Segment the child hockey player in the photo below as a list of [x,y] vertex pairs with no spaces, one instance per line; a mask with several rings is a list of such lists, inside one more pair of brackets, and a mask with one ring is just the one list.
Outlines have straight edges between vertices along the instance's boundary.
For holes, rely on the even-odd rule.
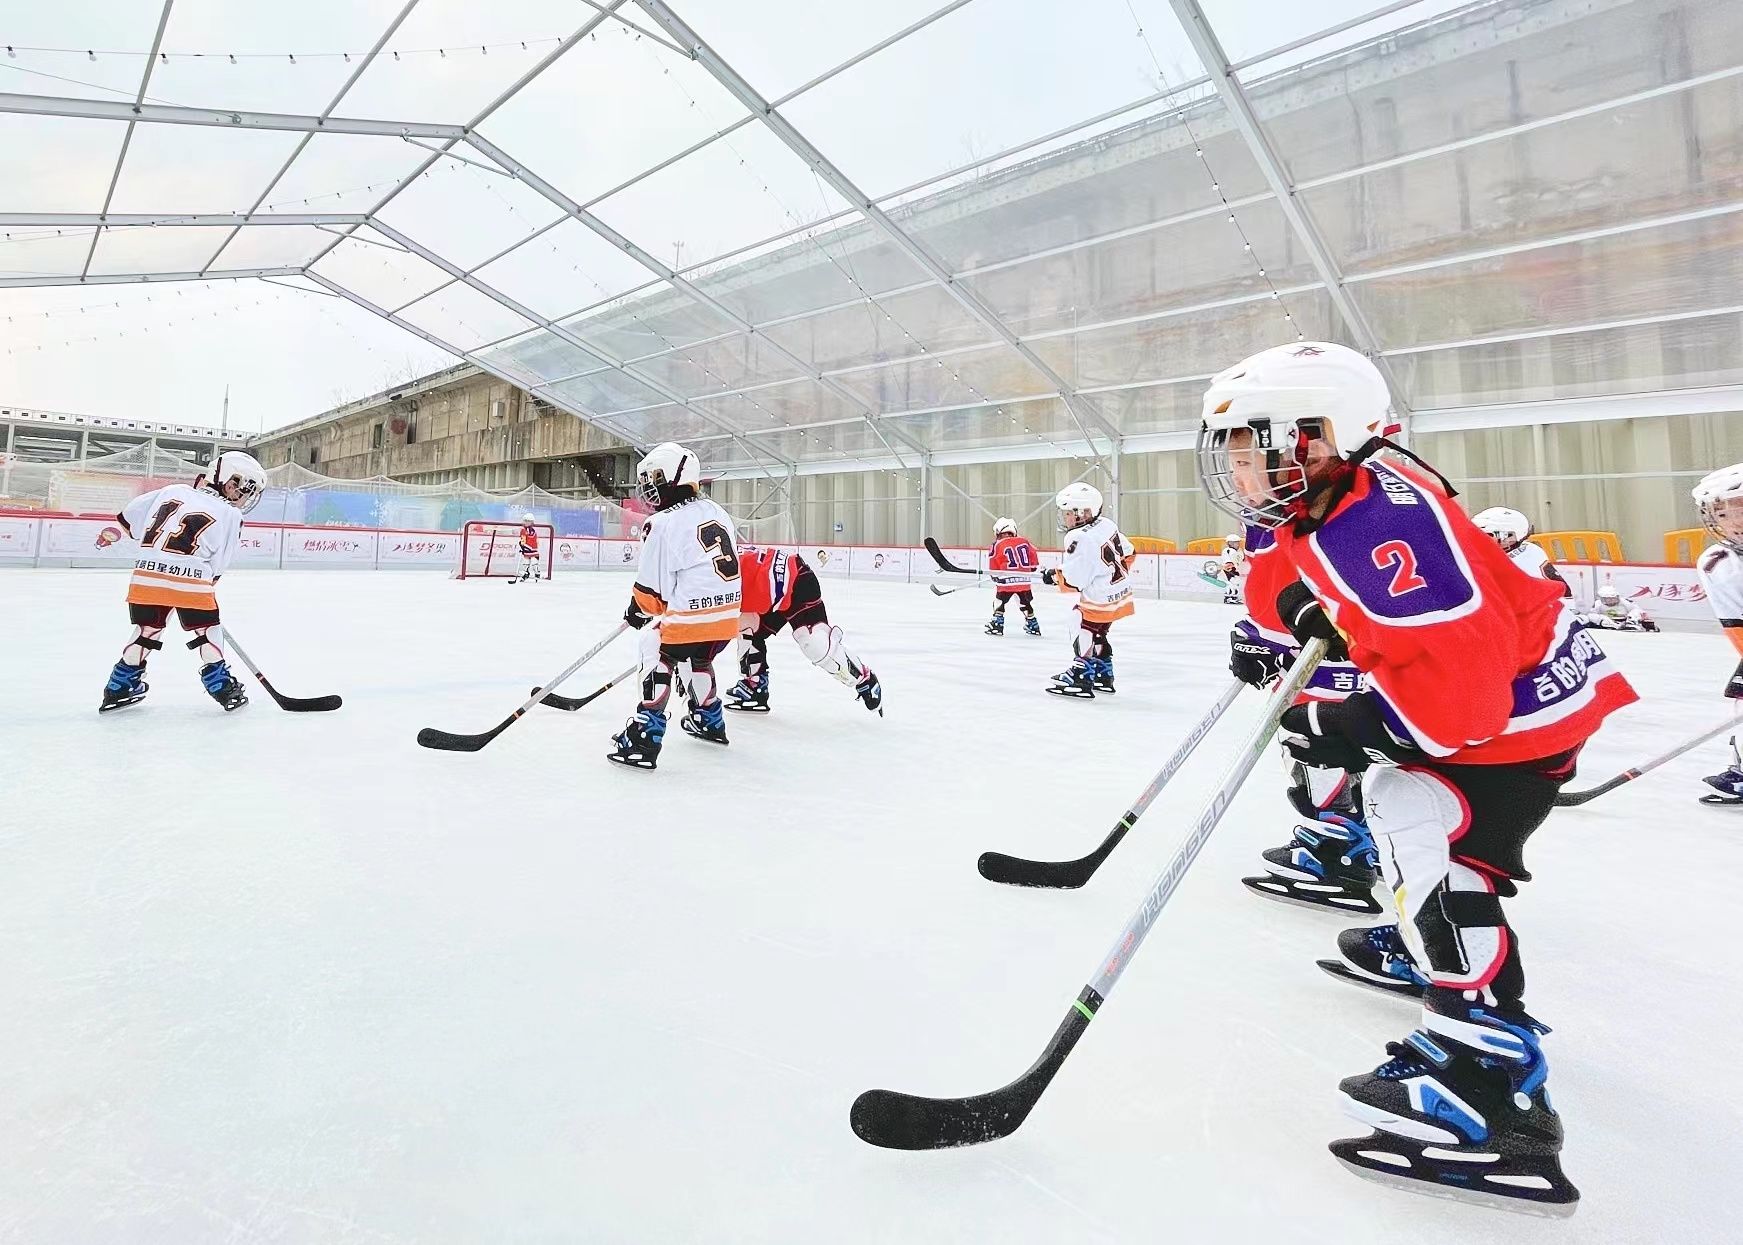
[[1224,584],[1223,604],[1243,604],[1241,582],[1245,560],[1243,544],[1241,535],[1231,533],[1225,537],[1224,546],[1221,555],[1220,574]]
[[741,594],[739,561],[732,535],[732,520],[716,503],[699,495],[700,467],[695,455],[676,443],[655,446],[638,464],[639,494],[656,511],[645,523],[637,574],[624,620],[638,630],[657,619],[661,625],[658,649],[644,652],[642,702],[621,733],[615,736],[608,759],[632,767],[655,769],[666,726],[667,706],[675,679],[686,682],[690,707],[681,723],[686,733],[708,742],[728,744],[712,662],[736,634]]
[[1585,626],[1603,629],[1637,632],[1657,632],[1660,628],[1650,616],[1630,601],[1624,600],[1613,582],[1607,581],[1598,588],[1593,608],[1580,616],[1580,622]]
[[200,680],[209,694],[228,712],[247,704],[246,692],[230,671],[216,635],[221,622],[214,586],[237,552],[243,515],[259,503],[266,485],[265,471],[253,457],[239,451],[225,451],[193,485],[173,484],[132,499],[117,516],[120,526],[140,544],[127,595],[128,612],[135,629],[106,683],[99,712],[109,712],[141,701],[149,690],[143,676],[150,653],[158,649],[172,608],[181,627],[192,636],[186,647],[200,655]]
[[1067,485],[1056,497],[1061,531],[1066,533],[1063,567],[1042,571],[1043,582],[1078,593],[1079,626],[1073,640],[1074,662],[1045,689],[1052,694],[1092,699],[1097,692],[1114,693],[1112,650],[1108,635],[1112,623],[1134,613],[1129,572],[1135,556],[1131,543],[1102,512],[1103,498],[1096,488],[1080,482]]
[[770,677],[766,648],[768,639],[790,626],[795,643],[812,663],[852,689],[865,706],[881,715],[882,688],[873,671],[847,651],[843,631],[829,622],[818,576],[798,553],[765,547],[743,546],[739,549],[742,586],[741,612],[738,619],[741,679],[728,693],[726,707],[740,712],[769,712]]
[[521,572],[519,578],[509,582],[539,581],[542,577],[542,569],[540,559],[540,538],[535,523],[535,517],[531,512],[523,514],[522,522],[518,535],[518,547],[521,560]]
[[1507,507],[1490,507],[1474,515],[1471,520],[1479,529],[1495,540],[1516,566],[1535,577],[1551,580],[1563,584],[1563,596],[1571,596],[1571,586],[1567,585],[1545,551],[1530,540],[1534,527],[1523,513]]
[[1545,1094],[1544,1027],[1524,1012],[1522,962],[1500,901],[1528,877],[1521,855],[1525,840],[1547,816],[1581,746],[1609,714],[1637,697],[1563,605],[1559,587],[1522,576],[1450,499],[1452,490],[1372,456],[1388,443],[1389,393],[1375,365],[1353,350],[1329,343],[1301,343],[1264,351],[1214,377],[1205,398],[1198,454],[1200,477],[1213,505],[1275,532],[1279,554],[1301,577],[1278,594],[1278,613],[1299,642],[1318,637],[1342,646],[1368,683],[1340,703],[1293,706],[1282,717],[1290,751],[1306,763],[1364,772],[1363,801],[1409,945],[1428,975],[1420,1029],[1389,1047],[1386,1063],[1341,1083],[1346,1109],[1378,1130],[1371,1137],[1333,1143],[1333,1154],[1356,1171],[1569,1208],[1579,1195],[1559,1166],[1563,1129]]
[[1026,634],[1039,637],[1041,632],[1033,606],[1033,583],[1038,561],[1037,553],[1032,543],[1018,535],[1015,523],[1010,518],[999,518],[994,525],[995,540],[989,553],[989,573],[995,588],[996,603],[993,615],[985,629],[987,635],[1003,636],[1006,605],[1014,597],[1023,615]]
[[[1743,463],[1712,472],[1698,483],[1692,493],[1704,525],[1717,542],[1697,559],[1698,575],[1722,628],[1739,654],[1743,657]],[[1739,757],[1733,737],[1733,764],[1722,772],[1702,780],[1714,790],[1700,796],[1703,803],[1726,805],[1743,804],[1743,758]],[[1743,659],[1725,684],[1724,696],[1743,700]]]

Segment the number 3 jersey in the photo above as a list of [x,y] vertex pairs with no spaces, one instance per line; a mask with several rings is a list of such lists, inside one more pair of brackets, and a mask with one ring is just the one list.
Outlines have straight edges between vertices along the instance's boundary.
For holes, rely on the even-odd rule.
[[1104,516],[1066,534],[1061,579],[1062,589],[1079,593],[1079,610],[1085,621],[1109,623],[1134,613],[1130,567],[1134,558],[1133,546],[1112,521]]
[[662,643],[668,645],[733,640],[737,635],[741,601],[740,569],[730,516],[711,499],[697,498],[649,516],[632,596],[641,610],[659,620]]
[[1371,463],[1358,468],[1353,487],[1316,529],[1304,534],[1288,526],[1277,532],[1277,548],[1319,599],[1347,639],[1352,661],[1365,674],[1391,729],[1433,757],[1456,764],[1508,764],[1558,755],[1582,744],[1610,713],[1638,699],[1632,688],[1563,603],[1563,585],[1527,575],[1451,501],[1417,477],[1391,464]]
[[127,596],[128,604],[216,610],[215,581],[225,572],[238,549],[242,512],[212,492],[175,483],[132,499],[117,516],[119,523],[140,545]]

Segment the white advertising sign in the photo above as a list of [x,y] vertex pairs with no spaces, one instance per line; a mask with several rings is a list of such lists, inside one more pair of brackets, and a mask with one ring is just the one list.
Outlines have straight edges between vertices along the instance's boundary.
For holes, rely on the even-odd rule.
[[33,559],[36,554],[41,524],[41,519],[29,518],[0,517],[0,560]]
[[283,531],[284,566],[307,565],[350,566],[373,565],[375,559],[377,532],[349,529],[294,528]]
[[883,547],[852,547],[849,557],[850,574],[855,577],[907,580],[910,563],[910,550],[905,548]]
[[601,542],[598,538],[584,537],[568,537],[558,536],[554,544],[554,566],[556,570],[591,570],[600,568]]
[[818,575],[833,578],[847,577],[850,572],[851,548],[844,546],[799,546],[799,553]]
[[279,565],[282,531],[275,527],[263,527],[245,524],[241,530],[239,547],[233,566],[237,568],[275,568]]
[[40,556],[55,558],[72,558],[100,563],[128,564],[136,560],[137,543],[127,535],[116,519],[45,519],[41,541]]
[[383,531],[379,535],[377,558],[381,566],[438,566],[451,568],[458,565],[461,537],[458,533],[408,532]]
[[638,566],[640,555],[640,542],[636,540],[607,539],[599,542],[599,569],[633,570]]

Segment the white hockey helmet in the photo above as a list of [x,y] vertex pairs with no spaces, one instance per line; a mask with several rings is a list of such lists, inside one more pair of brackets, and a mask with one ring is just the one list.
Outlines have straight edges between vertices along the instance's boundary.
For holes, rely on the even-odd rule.
[[1507,507],[1490,507],[1473,515],[1473,524],[1496,541],[1504,552],[1511,553],[1525,543],[1534,532],[1533,525],[1523,513]]
[[669,507],[694,496],[700,483],[700,464],[695,455],[679,444],[668,442],[654,447],[640,461],[637,468],[638,490],[643,500],[656,509]]
[[1092,522],[1101,516],[1103,505],[1103,497],[1099,490],[1083,482],[1075,482],[1064,487],[1056,496],[1056,505],[1059,511],[1059,531],[1069,531]]
[[[1204,396],[1197,455],[1200,480],[1212,505],[1239,520],[1274,529],[1305,514],[1307,501],[1324,479],[1309,481],[1309,464],[1334,459],[1359,459],[1372,452],[1371,444],[1392,428],[1392,399],[1376,366],[1359,352],[1335,343],[1311,342],[1274,347],[1260,352],[1214,376]],[[1310,446],[1325,445],[1315,454]]]
[[1743,552],[1743,464],[1736,464],[1710,473],[1693,488],[1692,494],[1703,524],[1716,540],[1736,551]]
[[530,524],[535,522],[535,516],[531,511],[523,512],[521,519],[524,524]]
[[207,471],[206,486],[246,514],[252,511],[260,502],[267,486],[266,471],[257,460],[247,453],[236,450],[227,450],[220,454]]
[[1619,591],[1613,582],[1606,582],[1597,590],[1597,599],[1599,603],[1608,606],[1619,605],[1621,600]]
[[993,529],[995,537],[1013,536],[1017,535],[1017,527],[1013,520],[1007,517],[1000,517],[995,522]]

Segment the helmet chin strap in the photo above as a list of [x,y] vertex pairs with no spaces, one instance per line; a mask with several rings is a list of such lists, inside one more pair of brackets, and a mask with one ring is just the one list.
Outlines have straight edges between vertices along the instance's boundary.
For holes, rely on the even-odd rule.
[[[1383,449],[1391,450],[1424,470],[1438,481],[1448,499],[1459,496],[1459,492],[1443,474],[1419,456],[1387,437],[1375,435],[1347,459],[1340,459],[1321,482],[1307,487],[1300,498],[1290,504],[1289,513],[1299,532],[1306,534],[1318,529],[1330,513],[1354,485],[1358,468]],[[1310,513],[1322,500],[1327,500],[1322,517],[1312,518]],[[1297,457],[1300,462],[1305,456],[1305,439],[1298,442]],[[1298,431],[1298,439],[1304,435]]]

